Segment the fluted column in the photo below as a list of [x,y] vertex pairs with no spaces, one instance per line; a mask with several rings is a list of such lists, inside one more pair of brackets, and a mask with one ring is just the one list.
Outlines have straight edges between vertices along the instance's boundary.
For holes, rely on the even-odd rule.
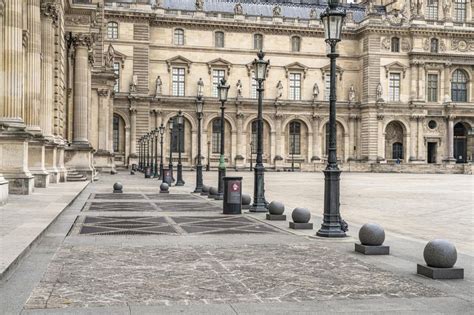
[[424,118],[423,116],[419,116],[417,122],[417,130],[418,128],[417,135],[417,153],[418,151],[417,159],[420,161],[424,161],[425,159],[424,149],[424,145],[423,126]]
[[53,75],[54,53],[54,29],[53,24],[57,19],[57,14],[56,7],[53,3],[41,2],[41,9],[42,16],[41,23],[41,52],[42,56],[41,73],[41,102],[39,120],[41,129],[45,137],[51,138],[53,135],[52,121],[53,123]]
[[22,0],[5,0],[3,23],[4,29],[2,30],[4,47],[4,81],[3,79],[4,88],[2,104],[0,107],[0,117],[9,122],[14,122],[22,124],[24,115],[23,96],[23,62],[24,58],[23,53],[23,23]]
[[103,151],[108,151],[107,142],[108,142],[109,126],[108,122],[109,120],[109,110],[108,106],[109,100],[108,101],[109,92],[106,88],[98,90],[99,104],[99,109],[98,113],[99,115],[98,120],[99,118],[98,133],[99,133],[98,150]]
[[136,112],[137,112],[136,108],[132,107],[130,109],[131,122],[130,141],[130,146],[131,146],[130,150],[130,154],[136,154]]
[[27,56],[26,73],[28,74],[25,78],[25,122],[30,130],[34,130],[40,132],[40,117],[41,95],[41,23],[40,0],[27,0],[27,6],[28,12],[27,25],[29,33],[29,39],[27,47]]
[[[4,0],[0,0],[0,103],[3,103],[4,101],[5,96],[4,91],[5,86],[4,85],[5,79],[4,56],[4,22],[5,4]],[[4,116],[4,115],[3,105],[0,109],[0,117]],[[2,179],[2,175],[0,175],[0,182]],[[1,203],[1,198],[0,201]]]
[[92,42],[89,34],[75,34],[72,39],[75,46],[74,91],[74,95],[73,100],[74,104],[73,123],[73,144],[89,144],[88,136],[88,110],[89,100],[88,81],[89,73],[88,48]]
[[448,161],[455,161],[454,154],[454,117],[453,115],[449,115],[447,119],[447,142],[446,140],[447,146],[447,156],[445,160]]
[[410,118],[410,156],[409,160],[412,161],[416,161],[416,157],[417,137],[417,117],[413,114]]

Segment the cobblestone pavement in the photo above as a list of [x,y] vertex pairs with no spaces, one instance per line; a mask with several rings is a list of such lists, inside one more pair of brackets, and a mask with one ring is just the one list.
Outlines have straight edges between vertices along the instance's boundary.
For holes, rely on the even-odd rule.
[[[367,257],[353,253],[354,239],[330,240],[311,237],[316,231],[302,232],[290,231],[287,223],[265,222],[262,215],[223,216],[220,212],[221,202],[190,194],[193,187],[190,176],[186,176],[187,184],[183,187],[172,187],[169,195],[157,195],[158,182],[138,176],[120,174],[115,176],[102,176],[101,181],[90,184],[66,213],[70,224],[63,227],[64,234],[56,232],[50,236],[59,240],[47,266],[38,266],[44,273],[35,275],[37,281],[25,286],[30,288],[20,304],[25,314],[42,314],[51,312],[73,314],[85,313],[116,314],[142,314],[139,307],[156,307],[148,310],[150,314],[182,312],[175,307],[191,307],[187,313],[233,313],[278,314],[293,313],[300,305],[311,313],[318,308],[316,303],[326,303],[326,311],[339,309],[337,304],[327,304],[337,300],[349,311],[351,301],[361,307],[361,301],[367,301],[367,310],[386,310],[380,305],[387,305],[390,309],[411,311],[431,308],[425,305],[436,305],[435,310],[447,310],[451,304],[458,313],[468,313],[472,305],[472,259],[461,254],[460,259],[466,270],[466,280],[451,282],[432,281],[414,274],[417,260],[405,257],[415,248],[415,255],[421,257],[419,246],[411,246],[411,241],[388,238],[395,249],[393,255],[382,257]],[[125,194],[110,194],[112,183],[120,180],[124,185]],[[301,198],[289,197],[290,204],[307,200],[303,192],[310,187],[300,185]],[[274,195],[284,200],[290,191],[267,190],[267,196]],[[22,275],[21,265],[10,281],[14,283]],[[89,233],[79,233],[85,227],[102,229]],[[9,286],[4,283],[0,288],[0,294]],[[218,306],[231,307],[224,312]],[[279,310],[275,309],[274,304],[282,305]],[[34,253],[29,259],[36,260]],[[141,233],[148,230],[154,233]]]

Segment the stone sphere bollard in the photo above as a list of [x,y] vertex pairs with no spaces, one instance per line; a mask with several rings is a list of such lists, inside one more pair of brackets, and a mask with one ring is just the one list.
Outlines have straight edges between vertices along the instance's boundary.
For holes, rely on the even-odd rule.
[[209,190],[209,196],[213,196],[217,195],[218,191],[219,190],[215,187],[210,187]]
[[166,182],[162,182],[160,185],[160,191],[161,193],[165,193],[169,192],[169,186]]
[[114,183],[113,188],[113,192],[116,193],[122,193],[123,189],[123,185],[119,182],[115,182],[117,183]]
[[113,169],[110,171],[111,176],[112,175],[116,175],[117,173],[117,171]]
[[[278,201],[273,201],[269,204],[268,209],[270,214],[275,215],[281,215],[284,213],[285,207],[283,203]],[[305,224],[307,222],[306,220]]]
[[425,246],[423,254],[426,264],[431,267],[440,268],[452,268],[457,260],[457,252],[456,248],[452,243],[447,240],[441,239],[436,239],[431,241]]
[[202,191],[208,193],[209,191],[209,186],[205,185],[202,186]]
[[251,201],[251,198],[249,194],[242,194],[242,205],[250,205]]
[[359,231],[359,238],[362,245],[373,246],[378,246],[382,245],[385,239],[385,234],[384,230],[380,225],[372,223],[368,223],[363,225]]
[[297,208],[294,209],[292,213],[292,218],[295,223],[308,223],[311,217],[311,214],[309,210],[310,209],[297,207]]

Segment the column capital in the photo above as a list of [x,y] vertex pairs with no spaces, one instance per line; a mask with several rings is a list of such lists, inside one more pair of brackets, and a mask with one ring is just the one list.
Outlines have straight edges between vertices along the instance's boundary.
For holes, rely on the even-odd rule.
[[457,117],[457,116],[453,114],[449,114],[445,117],[449,120],[452,121],[456,119]]
[[51,18],[54,24],[58,19],[58,7],[56,3],[48,1],[41,1],[40,8],[42,16],[46,18]]
[[131,114],[136,114],[137,112],[137,108],[133,106],[134,107],[130,107],[129,110]]
[[4,15],[5,1],[6,0],[0,0],[0,16],[3,16]]
[[97,89],[98,96],[101,97],[108,97],[109,95],[109,89]]
[[89,33],[69,33],[67,36],[67,40],[75,47],[81,46],[80,47],[90,48],[94,42],[94,38],[93,34]]

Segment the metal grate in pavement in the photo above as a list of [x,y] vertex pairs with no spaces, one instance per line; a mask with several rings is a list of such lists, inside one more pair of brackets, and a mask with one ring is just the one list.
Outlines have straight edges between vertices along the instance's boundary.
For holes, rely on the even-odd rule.
[[162,234],[169,235],[177,234],[177,232],[168,222],[165,217],[106,217],[102,216],[100,217],[86,217],[80,229],[79,234],[98,235],[149,235],[153,234],[158,235]]
[[202,211],[200,212],[207,211],[222,211],[222,208],[207,202],[189,203],[174,203],[170,202],[162,203],[156,202],[155,205],[157,205],[160,210],[163,211],[169,212],[178,211]]
[[156,209],[151,203],[145,202],[92,202],[87,206],[85,206],[84,210],[95,211],[134,211],[132,212],[141,211],[156,211]]
[[183,201],[204,201],[204,199],[199,197],[187,194],[146,194],[145,196],[150,199],[157,200],[164,200]]
[[116,193],[96,193],[98,194],[93,194],[91,195],[91,199],[104,200],[142,200],[146,198],[143,195],[138,193],[134,194]]

